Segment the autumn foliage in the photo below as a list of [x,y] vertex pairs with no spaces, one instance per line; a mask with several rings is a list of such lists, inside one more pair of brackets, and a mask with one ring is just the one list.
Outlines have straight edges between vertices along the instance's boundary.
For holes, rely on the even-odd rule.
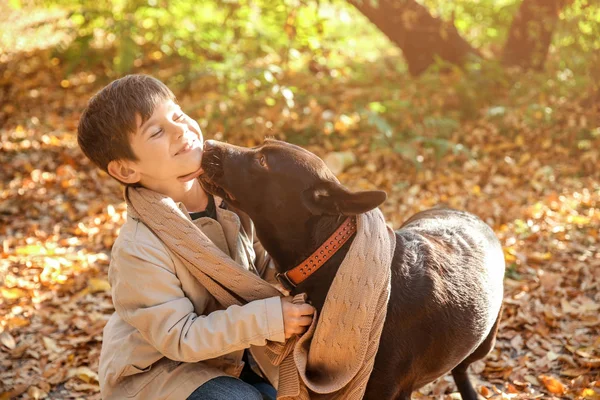
[[[89,97],[110,80],[130,71],[153,74],[173,88],[183,109],[199,121],[206,137],[248,146],[257,145],[268,135],[302,145],[325,159],[333,153],[350,154],[337,177],[351,189],[384,189],[390,198],[381,207],[389,223],[396,228],[413,213],[441,203],[475,213],[490,224],[502,242],[507,265],[504,314],[493,353],[472,367],[473,382],[482,397],[494,399],[600,399],[600,106],[599,31],[600,7],[575,0],[562,9],[544,72],[509,69],[485,58],[461,68],[436,63],[416,79],[409,75],[400,51],[352,7],[338,0],[319,5],[309,1],[298,9],[287,0],[263,13],[264,34],[278,40],[249,35],[247,1],[233,2],[239,8],[211,10],[210,18],[223,18],[223,38],[208,28],[195,36],[154,26],[152,15],[125,9],[117,12],[142,19],[131,32],[132,44],[110,29],[125,29],[127,19],[104,20],[104,25],[88,27],[77,15],[97,15],[63,5],[44,8],[32,4],[12,5],[0,14],[0,270],[0,399],[99,399],[97,369],[103,328],[113,310],[107,278],[110,250],[126,214],[119,185],[89,163],[77,148],[75,133],[79,115]],[[490,1],[483,1],[479,12],[468,2],[458,1],[456,26],[471,43],[477,43],[485,53],[500,55],[518,2],[507,1],[505,8],[494,9]],[[449,375],[415,393],[417,399],[456,398],[454,382]],[[450,2],[422,1],[428,7],[439,3],[442,18]],[[182,10],[181,25],[200,24],[201,20],[186,19]],[[175,7],[155,0],[143,7]],[[156,37],[136,42],[154,28]]]

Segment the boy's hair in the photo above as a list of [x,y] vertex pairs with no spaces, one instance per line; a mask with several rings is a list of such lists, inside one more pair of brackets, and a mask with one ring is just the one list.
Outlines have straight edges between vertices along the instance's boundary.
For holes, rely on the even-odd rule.
[[88,158],[101,169],[108,173],[108,163],[114,160],[138,160],[131,147],[130,136],[136,132],[136,114],[140,115],[143,123],[149,119],[157,106],[164,101],[175,100],[175,96],[169,88],[157,79],[147,75],[128,75],[110,83],[91,98],[79,121],[77,138],[79,146]]

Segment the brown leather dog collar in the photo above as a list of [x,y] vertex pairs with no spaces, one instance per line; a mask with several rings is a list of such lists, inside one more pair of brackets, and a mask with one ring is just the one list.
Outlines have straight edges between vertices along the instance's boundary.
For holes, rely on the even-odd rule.
[[357,230],[356,217],[348,217],[340,226],[311,256],[295,267],[283,273],[279,273],[275,276],[278,280],[286,289],[291,290],[310,276],[329,260],[354,234]]

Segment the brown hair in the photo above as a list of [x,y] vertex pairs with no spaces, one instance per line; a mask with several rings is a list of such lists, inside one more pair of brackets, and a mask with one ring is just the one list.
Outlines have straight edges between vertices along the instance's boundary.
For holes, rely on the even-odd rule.
[[108,163],[115,160],[138,160],[131,147],[130,136],[136,132],[136,114],[140,115],[143,123],[149,119],[158,105],[166,100],[175,100],[175,96],[169,88],[157,79],[147,75],[128,75],[110,83],[91,98],[79,121],[77,138],[79,146],[87,157],[100,168],[108,173]]

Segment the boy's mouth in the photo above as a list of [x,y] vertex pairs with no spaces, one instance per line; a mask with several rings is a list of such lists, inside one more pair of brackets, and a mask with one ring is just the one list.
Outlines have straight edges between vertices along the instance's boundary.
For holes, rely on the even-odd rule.
[[178,155],[186,153],[193,148],[192,147],[189,143],[187,144],[174,155]]
[[188,152],[197,147],[198,147],[199,144],[197,140],[195,139],[187,141],[187,142],[182,148],[175,153],[175,156],[187,153]]

